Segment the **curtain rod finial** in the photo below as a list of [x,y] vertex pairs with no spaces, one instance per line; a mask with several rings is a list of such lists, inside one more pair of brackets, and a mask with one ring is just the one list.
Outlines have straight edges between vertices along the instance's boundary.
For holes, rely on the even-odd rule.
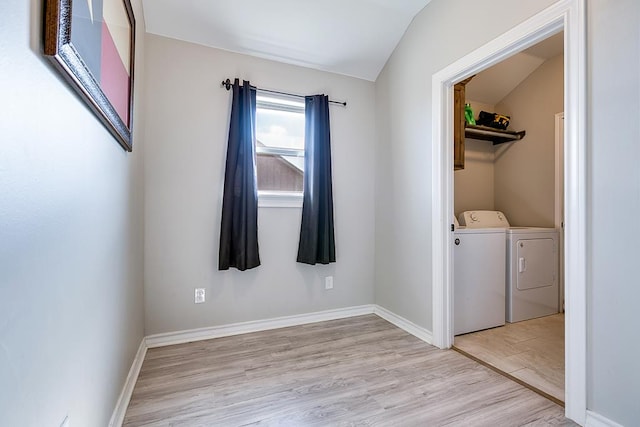
[[231,86],[232,86],[232,82],[227,77],[227,79],[222,81],[221,85],[225,87],[227,91],[230,90]]

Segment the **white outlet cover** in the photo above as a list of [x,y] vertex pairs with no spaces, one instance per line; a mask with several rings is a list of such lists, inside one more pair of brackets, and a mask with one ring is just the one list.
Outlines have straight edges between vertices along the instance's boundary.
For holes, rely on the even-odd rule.
[[205,289],[203,288],[196,288],[195,291],[195,301],[193,301],[197,304],[202,303],[204,303],[206,299],[205,295]]
[[333,276],[328,276],[326,277],[325,278],[325,289],[333,289]]

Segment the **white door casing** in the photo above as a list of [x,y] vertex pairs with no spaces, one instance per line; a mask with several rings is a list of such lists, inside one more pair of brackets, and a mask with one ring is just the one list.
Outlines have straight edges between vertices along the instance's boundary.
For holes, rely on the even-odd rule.
[[564,112],[555,114],[555,178],[554,225],[559,231],[559,270],[559,307],[560,313],[564,311],[565,290],[564,283],[564,180]]
[[453,343],[453,271],[452,242],[450,229],[453,217],[453,85],[458,82],[504,60],[508,57],[564,30],[564,104],[565,118],[564,141],[565,274],[565,415],[583,426],[586,420],[586,158],[586,55],[585,0],[560,0],[553,5],[433,75],[432,80],[432,221],[432,282],[433,344],[441,348],[450,348]]

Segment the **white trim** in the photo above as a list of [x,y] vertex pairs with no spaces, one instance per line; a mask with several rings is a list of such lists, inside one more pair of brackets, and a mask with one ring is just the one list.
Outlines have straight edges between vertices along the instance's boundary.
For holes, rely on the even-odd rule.
[[433,337],[431,331],[421,327],[410,321],[378,305],[374,305],[373,313],[403,330],[429,344],[432,344]]
[[615,422],[597,413],[591,411],[587,411],[586,417],[586,421],[585,426],[588,427],[623,427],[622,425]]
[[146,341],[144,337],[141,342],[126,379],[125,383],[117,401],[108,426],[111,427],[120,427],[123,423],[126,412],[145,357],[147,349]]
[[587,195],[586,128],[587,124],[586,107],[587,103],[586,90],[586,20],[584,0],[572,0],[565,17],[565,107],[565,130],[564,165],[565,183],[564,187],[565,223],[564,237],[565,261],[565,415],[580,424],[586,423],[586,389],[587,319],[586,311],[587,303],[586,281],[587,277],[587,242],[586,229]]
[[554,179],[555,185],[554,214],[554,224],[555,228],[561,228],[563,220],[564,189],[562,185],[564,181],[564,163],[559,162],[564,158],[563,146],[564,148],[564,112],[555,113],[554,124],[555,158],[555,165],[554,169],[555,173]]
[[432,264],[433,344],[441,348],[448,348],[453,344],[452,247],[449,231],[453,216],[453,99],[452,88],[453,84],[489,67],[563,29],[565,36],[565,173],[565,283],[566,287],[565,344],[565,416],[583,425],[586,419],[586,186],[586,55],[585,0],[560,0],[543,11],[433,75],[432,80],[432,199]]
[[555,151],[554,159],[555,161],[555,168],[554,184],[555,188],[554,211],[554,226],[560,231],[558,244],[559,248],[558,252],[560,256],[559,260],[558,277],[559,286],[558,305],[560,312],[564,312],[565,291],[564,260],[565,255],[564,250],[564,184],[565,180],[564,175],[564,112],[555,113],[554,133]]
[[204,340],[248,333],[256,332],[331,320],[340,319],[374,313],[374,305],[364,305],[344,308],[297,315],[287,316],[269,319],[236,323],[231,324],[151,335],[146,338],[147,347],[151,348]]
[[270,208],[301,208],[303,201],[303,193],[291,192],[278,192],[258,191],[258,207],[261,208],[265,207]]
[[[268,154],[278,156],[298,157],[303,158],[305,153],[304,149],[295,149],[283,147],[260,146],[256,146],[256,154]],[[295,167],[302,172],[302,170],[292,163],[291,165]]]

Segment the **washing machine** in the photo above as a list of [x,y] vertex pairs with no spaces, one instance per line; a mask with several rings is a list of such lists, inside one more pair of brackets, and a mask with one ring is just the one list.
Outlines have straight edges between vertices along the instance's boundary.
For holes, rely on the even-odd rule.
[[506,309],[505,313],[506,321],[512,323],[558,313],[559,309],[559,282],[558,278],[559,260],[559,231],[554,228],[526,227],[511,227],[505,215],[499,211],[466,211],[459,215],[459,223],[471,229],[493,227],[506,229],[506,268],[505,272],[506,290]]
[[454,335],[462,334],[504,325],[505,321],[505,230],[497,228],[471,228],[459,227],[454,232],[454,276],[453,280],[454,294]]

